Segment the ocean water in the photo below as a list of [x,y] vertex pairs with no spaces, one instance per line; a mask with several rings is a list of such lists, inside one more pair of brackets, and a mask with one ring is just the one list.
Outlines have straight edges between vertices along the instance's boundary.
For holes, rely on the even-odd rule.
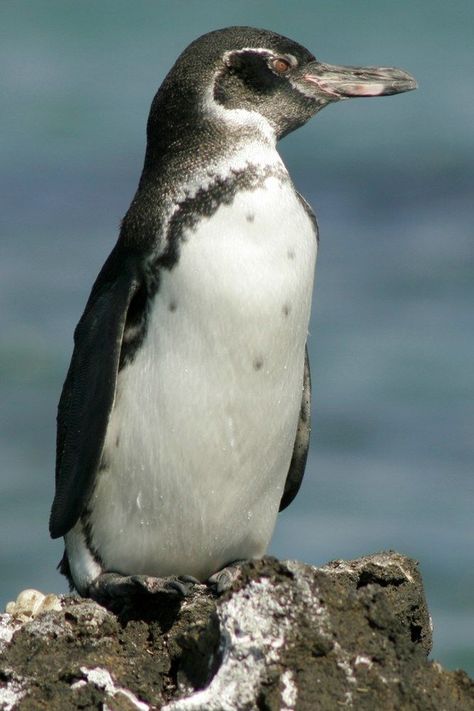
[[474,91],[470,75],[474,6],[469,1],[367,2],[363,4],[297,2],[155,2],[115,0],[70,2],[18,0],[0,5],[1,116],[0,307],[0,525],[1,607],[25,587],[62,592],[66,585],[55,570],[62,544],[48,539],[47,522],[53,492],[55,409],[72,349],[72,333],[97,272],[116,240],[118,225],[135,190],[143,159],[145,122],[151,97],[179,52],[198,34],[235,23],[267,27],[295,38],[331,63],[398,65],[412,72],[421,83],[418,92],[384,99],[345,102],[329,108],[281,143],[281,151],[296,184],[317,212],[321,235],[310,337],[314,426],[311,450],[302,492],[278,521],[270,552],[316,564],[392,548],[419,559],[434,625],[434,657],[450,668],[462,667],[474,673],[473,449],[474,393],[474,262],[473,235],[474,144],[472,126]]

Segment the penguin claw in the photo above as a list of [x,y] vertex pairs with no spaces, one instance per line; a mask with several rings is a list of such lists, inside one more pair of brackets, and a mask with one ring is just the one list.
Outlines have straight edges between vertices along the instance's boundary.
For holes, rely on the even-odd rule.
[[187,583],[191,583],[195,585],[200,585],[202,584],[200,580],[195,577],[191,575],[180,575],[182,576],[178,576],[178,579],[183,582]]
[[207,583],[217,595],[221,595],[229,590],[240,576],[240,564],[244,563],[244,560],[237,560],[210,576]]
[[131,602],[138,599],[149,598],[160,595],[176,600],[182,600],[190,594],[195,584],[199,584],[198,580],[192,576],[173,576],[161,578],[143,575],[136,575],[124,576],[117,573],[103,573],[92,582],[88,590],[88,595],[101,604],[106,605],[121,600],[125,602]]
[[103,573],[96,577],[89,586],[87,592],[88,596],[100,603],[105,604],[106,602],[121,598],[127,598],[134,594],[135,585],[130,576],[124,576],[114,573]]
[[190,594],[194,586],[200,582],[192,576],[182,575],[184,576],[172,576],[161,578],[149,576],[132,576],[133,581],[137,586],[139,590],[152,595],[161,594],[165,594],[171,597],[184,598]]

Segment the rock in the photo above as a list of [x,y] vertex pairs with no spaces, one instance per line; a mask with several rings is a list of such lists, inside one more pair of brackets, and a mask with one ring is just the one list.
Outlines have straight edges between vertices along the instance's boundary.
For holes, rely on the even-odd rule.
[[339,708],[362,710],[474,710],[474,684],[464,672],[448,672],[427,658],[431,643],[430,621],[416,562],[396,553],[382,553],[351,561],[334,561],[319,569],[293,561],[280,562],[269,557],[244,564],[232,590],[218,599],[204,586],[198,586],[183,604],[152,602],[115,614],[91,601],[72,596],[51,597],[46,606],[37,603],[45,599],[28,593],[32,614],[25,613],[25,596],[9,607],[9,613],[0,616],[0,709],[25,711],[79,709],[194,711],[273,710],[333,711]]

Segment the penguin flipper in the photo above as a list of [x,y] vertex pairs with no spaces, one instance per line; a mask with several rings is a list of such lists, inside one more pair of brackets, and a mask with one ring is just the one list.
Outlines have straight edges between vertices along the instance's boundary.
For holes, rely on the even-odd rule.
[[57,422],[56,491],[52,507],[49,527],[52,538],[63,536],[75,525],[90,494],[100,461],[110,413],[113,405],[124,330],[130,305],[135,294],[139,293],[140,283],[131,264],[119,268],[114,249],[96,280],[84,312],[74,333],[75,348],[59,402]]
[[301,485],[304,474],[309,446],[311,427],[311,385],[310,370],[307,345],[306,345],[303,384],[303,389],[299,420],[296,435],[293,452],[282,498],[280,504],[279,511],[284,510],[293,500],[297,494]]

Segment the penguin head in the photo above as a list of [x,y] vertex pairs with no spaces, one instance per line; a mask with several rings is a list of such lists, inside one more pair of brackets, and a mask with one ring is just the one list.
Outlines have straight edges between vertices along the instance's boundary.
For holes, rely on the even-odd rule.
[[154,101],[173,113],[175,122],[179,117],[190,125],[198,116],[249,132],[257,130],[272,134],[277,140],[305,123],[324,106],[346,98],[377,96],[399,93],[416,88],[416,81],[406,72],[393,68],[336,66],[319,62],[310,51],[292,40],[270,31],[246,27],[231,27],[211,32],[198,38],[185,49],[166,78]]

